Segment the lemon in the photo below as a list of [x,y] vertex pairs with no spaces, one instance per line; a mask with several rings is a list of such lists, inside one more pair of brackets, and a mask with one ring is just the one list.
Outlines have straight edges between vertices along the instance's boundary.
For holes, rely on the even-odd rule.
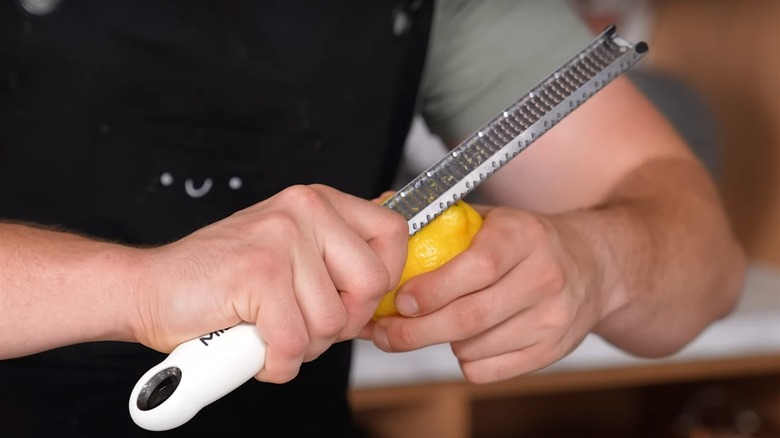
[[435,218],[419,231],[410,237],[406,263],[398,286],[383,297],[373,317],[375,319],[386,316],[399,314],[395,306],[395,297],[397,289],[411,278],[420,274],[431,271],[441,266],[469,247],[472,239],[482,225],[482,219],[478,212],[464,201],[458,201]]

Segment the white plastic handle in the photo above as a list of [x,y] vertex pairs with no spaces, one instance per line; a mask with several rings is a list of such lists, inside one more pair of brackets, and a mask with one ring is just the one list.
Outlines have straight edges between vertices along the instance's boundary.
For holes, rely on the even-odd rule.
[[220,330],[186,342],[175,348],[167,358],[144,374],[132,390],[129,402],[130,415],[137,425],[152,432],[172,429],[187,422],[204,407],[227,394],[250,379],[263,368],[265,361],[266,345],[253,323],[241,323],[228,329]]

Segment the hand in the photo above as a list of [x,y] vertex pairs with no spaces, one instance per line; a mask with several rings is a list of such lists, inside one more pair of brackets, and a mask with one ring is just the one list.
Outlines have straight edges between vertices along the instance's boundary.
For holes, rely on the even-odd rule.
[[157,248],[142,250],[141,275],[135,299],[137,314],[133,325],[137,341],[160,351],[170,351],[178,344],[206,333],[231,326],[241,321],[255,322],[268,346],[265,367],[256,377],[260,380],[282,383],[296,376],[302,362],[313,360],[335,342],[355,337],[372,315],[382,295],[397,284],[405,261],[408,229],[403,217],[388,209],[324,186],[293,186],[268,199],[200,230],[176,242]]
[[378,347],[386,351],[406,351],[449,341],[467,379],[474,382],[496,381],[540,369],[558,360],[573,350],[600,319],[604,306],[598,292],[602,277],[591,248],[554,217],[537,216],[520,210],[480,207],[485,222],[467,250],[437,270],[411,279],[400,288],[395,302],[405,317],[388,317],[369,324],[361,335],[372,338]]

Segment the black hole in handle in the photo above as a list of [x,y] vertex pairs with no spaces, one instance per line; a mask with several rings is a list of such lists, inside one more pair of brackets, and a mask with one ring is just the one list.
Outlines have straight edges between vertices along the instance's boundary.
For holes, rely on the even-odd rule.
[[181,380],[181,370],[176,367],[170,367],[160,371],[151,378],[142,388],[137,399],[137,407],[144,412],[155,408],[167,400],[173,394]]

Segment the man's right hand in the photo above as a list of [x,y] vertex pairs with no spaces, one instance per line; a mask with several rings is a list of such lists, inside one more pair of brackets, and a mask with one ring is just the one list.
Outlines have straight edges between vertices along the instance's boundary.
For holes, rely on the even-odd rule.
[[279,383],[288,381],[297,375],[301,363],[315,359],[334,343],[355,337],[370,319],[382,296],[397,284],[405,262],[408,227],[403,217],[373,202],[354,197],[325,186],[292,186],[268,199],[203,228],[176,242],[164,246],[142,250],[141,275],[134,297],[135,311],[131,324],[136,341],[160,351],[168,352],[184,341],[243,321],[254,322],[268,345],[265,367],[256,377],[260,380]]

